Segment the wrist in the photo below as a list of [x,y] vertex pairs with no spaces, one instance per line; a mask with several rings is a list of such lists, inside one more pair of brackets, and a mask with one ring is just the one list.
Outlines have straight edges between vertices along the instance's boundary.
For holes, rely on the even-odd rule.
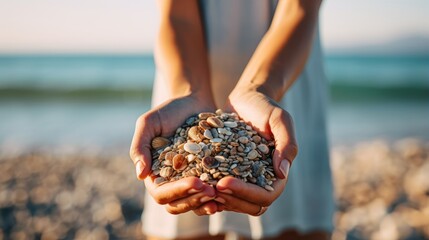
[[277,101],[280,101],[283,95],[283,87],[280,85],[268,80],[257,79],[245,80],[241,79],[239,82],[232,92],[231,95],[232,98],[239,97],[245,95],[249,93],[255,93],[262,94],[268,97]]
[[213,97],[210,86],[205,86],[208,85],[203,83],[201,84],[192,84],[188,81],[173,81],[166,85],[166,91],[170,93],[168,95],[170,99],[176,99],[181,98],[188,97],[202,105],[215,108],[214,100]]
[[204,108],[209,111],[215,111],[216,109],[216,105],[212,94],[211,91],[193,91],[189,96],[194,99],[196,103],[197,103]]

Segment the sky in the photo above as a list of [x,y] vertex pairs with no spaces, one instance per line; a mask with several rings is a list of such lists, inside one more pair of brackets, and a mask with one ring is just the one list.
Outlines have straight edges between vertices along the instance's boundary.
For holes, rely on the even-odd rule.
[[[95,53],[104,52],[131,53],[150,52],[155,38],[158,19],[157,9],[154,0],[0,0],[0,53],[72,53],[81,52]],[[344,48],[370,44],[378,44],[409,35],[419,35],[429,37],[429,0],[324,0],[320,16],[320,25],[322,41],[326,48]]]

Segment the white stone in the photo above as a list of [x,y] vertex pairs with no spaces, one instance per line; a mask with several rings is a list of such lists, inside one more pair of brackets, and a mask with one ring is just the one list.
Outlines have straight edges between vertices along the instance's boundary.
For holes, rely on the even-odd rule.
[[189,153],[196,154],[198,154],[202,149],[202,148],[199,144],[191,142],[187,142],[184,146],[184,150]]

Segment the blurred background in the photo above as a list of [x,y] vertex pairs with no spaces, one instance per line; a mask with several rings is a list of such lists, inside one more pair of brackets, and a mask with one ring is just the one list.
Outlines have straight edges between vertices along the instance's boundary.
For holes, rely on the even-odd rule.
[[[133,166],[127,156],[136,118],[149,109],[152,83],[155,71],[152,52],[158,22],[156,7],[153,1],[131,0],[116,1],[112,0],[38,0],[0,0],[0,239],[91,239],[142,238],[140,231],[140,213],[144,207],[142,203],[143,185],[135,180]],[[325,54],[325,71],[330,83],[329,131],[337,204],[333,239],[429,239],[429,0],[384,0],[374,1],[330,0],[323,3],[320,18],[320,28]]]

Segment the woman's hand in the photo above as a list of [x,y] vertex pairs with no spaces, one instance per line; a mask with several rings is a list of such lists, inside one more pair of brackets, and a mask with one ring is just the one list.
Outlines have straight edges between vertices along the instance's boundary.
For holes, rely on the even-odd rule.
[[198,213],[203,214],[211,214],[217,211],[217,205],[213,202],[208,202],[215,197],[214,188],[204,183],[198,178],[186,178],[173,182],[160,185],[155,184],[153,177],[149,177],[152,162],[151,151],[151,142],[154,137],[159,136],[170,137],[174,132],[189,116],[206,111],[214,111],[215,107],[210,98],[206,99],[191,94],[186,96],[170,100],[142,115],[138,118],[130,150],[130,156],[135,165],[137,178],[145,181],[146,188],[153,198],[160,204],[166,205],[167,211],[174,214],[178,214],[199,208]]
[[153,176],[149,176],[144,180],[146,188],[151,195],[158,204],[165,205],[167,211],[172,214],[181,214],[192,210],[198,215],[208,215],[213,214],[219,211],[217,205],[213,200],[216,195],[215,189],[211,186],[202,182],[198,177],[189,177],[160,185],[155,184]]
[[286,185],[289,169],[292,162],[297,154],[297,145],[294,134],[293,123],[290,115],[273,100],[264,94],[252,88],[242,88],[237,91],[237,87],[230,95],[226,110],[235,112],[244,120],[249,124],[260,134],[267,139],[275,141],[275,148],[273,156],[273,163],[275,172],[278,179],[273,185],[274,191],[270,192],[260,187],[231,177],[223,178],[217,183],[216,188],[218,192],[215,201],[224,205],[225,210],[227,210],[255,215],[259,215],[276,199],[280,196]]

